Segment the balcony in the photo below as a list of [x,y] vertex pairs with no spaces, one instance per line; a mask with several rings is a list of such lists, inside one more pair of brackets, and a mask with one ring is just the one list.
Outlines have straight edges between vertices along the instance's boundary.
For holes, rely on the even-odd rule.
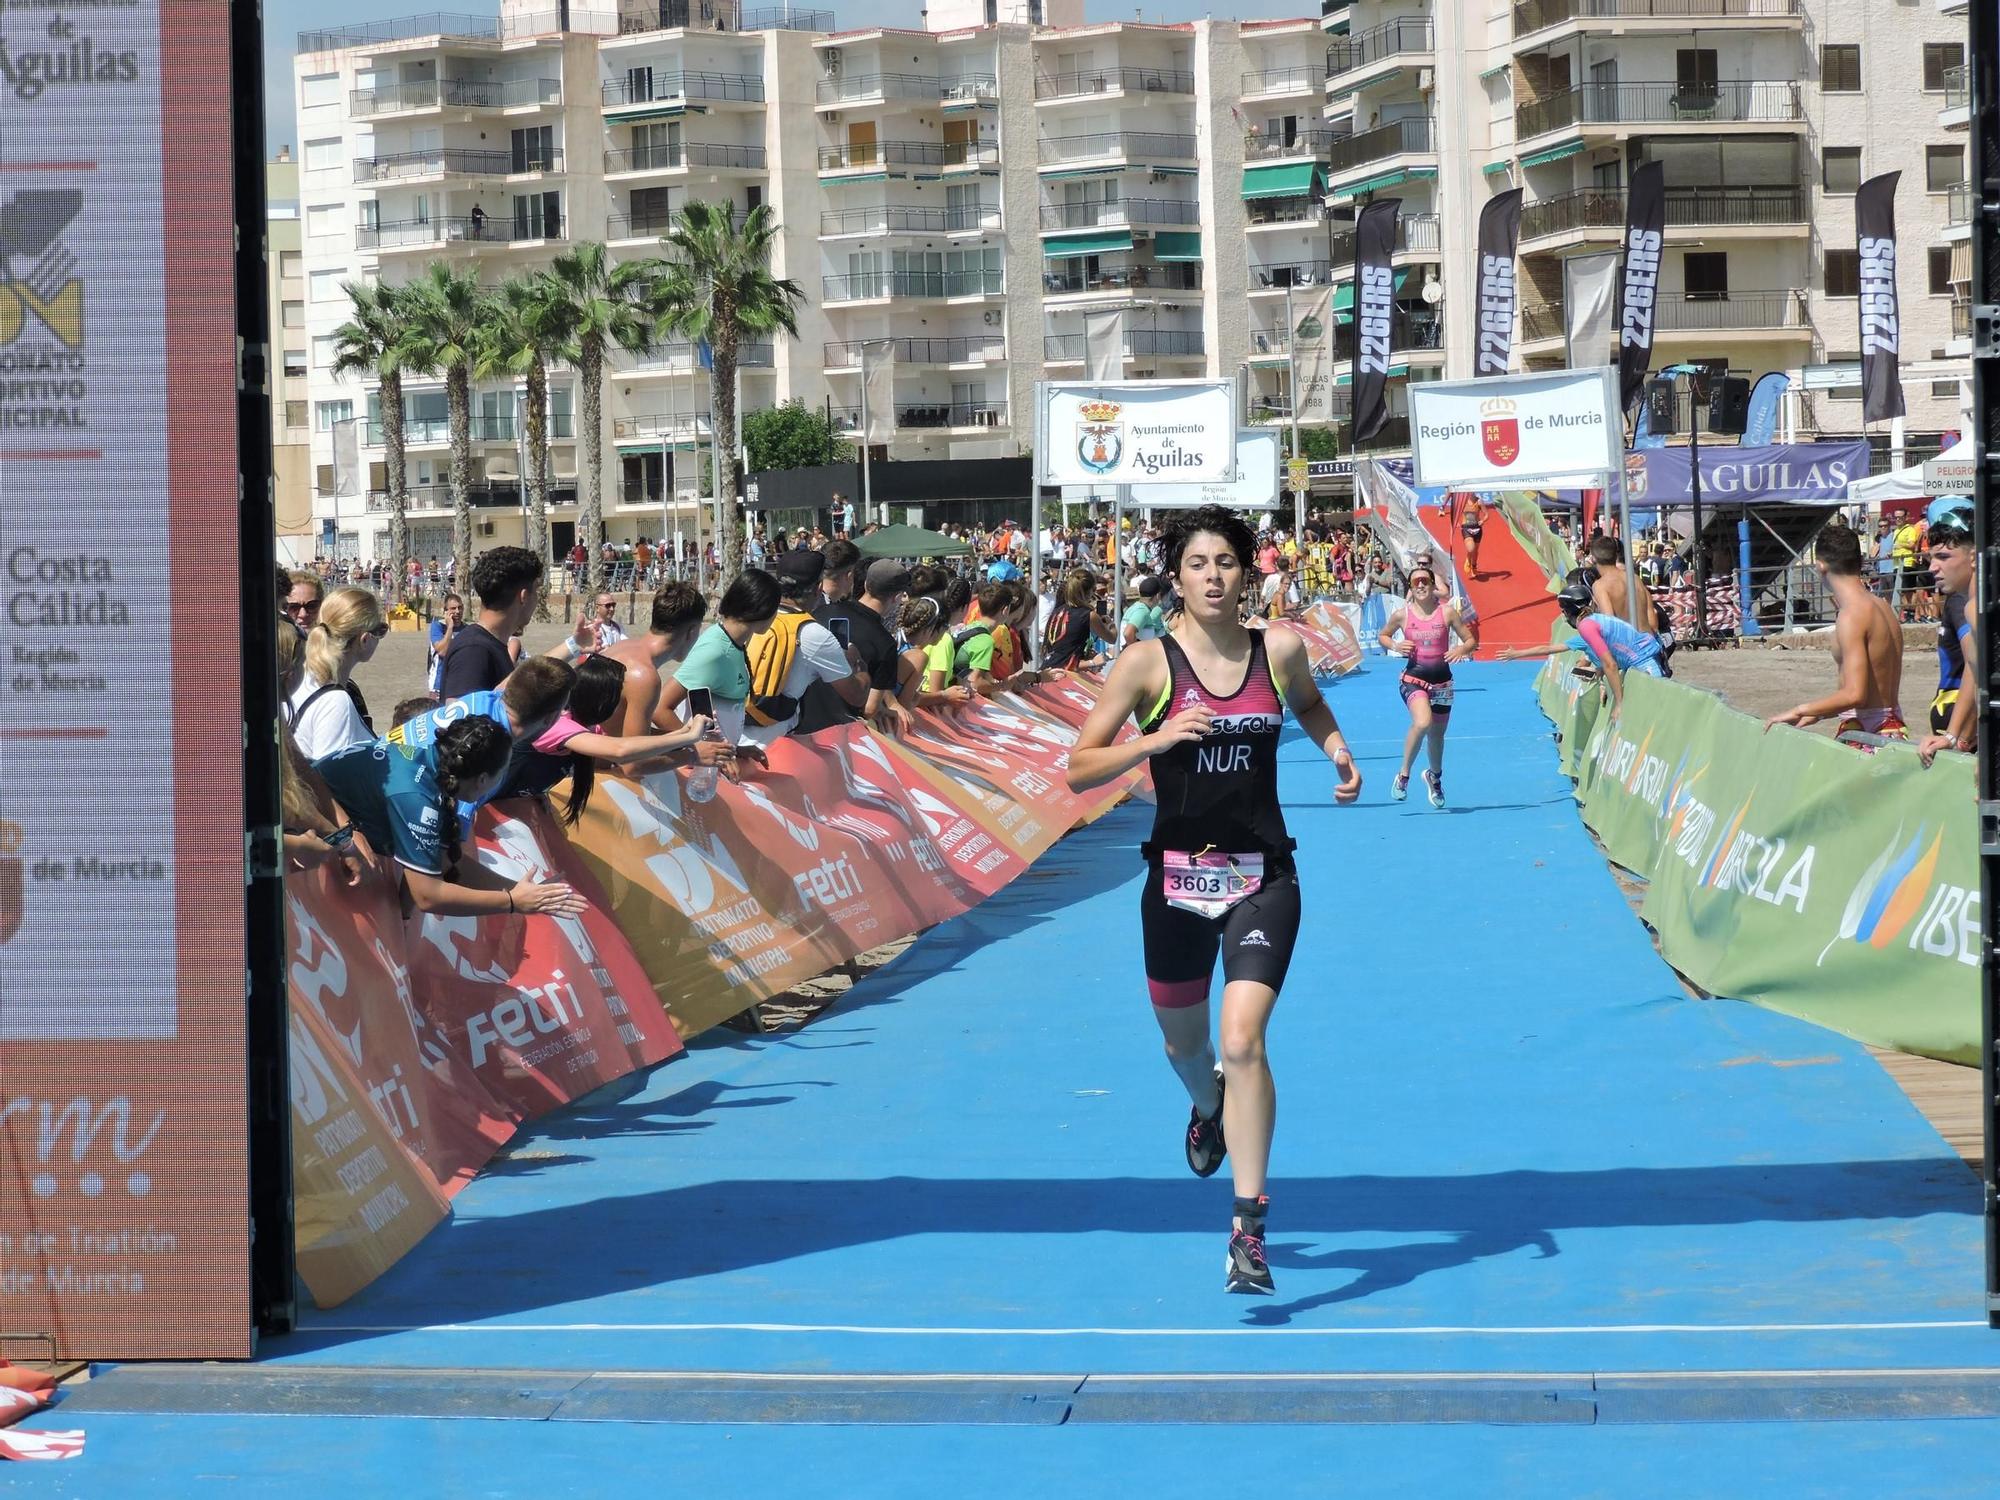
[[[1403,354],[1426,351],[1442,351],[1442,323],[1439,315],[1428,307],[1415,308],[1399,301],[1394,306],[1391,322],[1391,348],[1393,353]],[[1349,361],[1354,357],[1355,324],[1350,321],[1337,325],[1334,343],[1334,357],[1340,361]]]
[[1950,305],[1950,320],[1951,336],[1955,339],[1966,339],[1971,337],[1972,327],[1971,301],[1967,298],[1953,298]]
[[1516,110],[1516,136],[1520,140],[1580,126],[1762,124],[1803,122],[1802,86],[1790,80],[1761,80],[1688,87],[1669,82],[1585,84],[1522,106]]
[[1322,81],[1320,75],[1307,64],[1287,67],[1243,72],[1240,77],[1240,95],[1250,96],[1296,92],[1309,92]]
[[669,104],[693,100],[762,103],[766,95],[762,75],[701,71],[645,72],[622,79],[606,80],[601,86],[602,106],[608,110],[658,103]]
[[[1666,193],[1666,224],[1671,227],[1762,227],[1806,224],[1809,216],[1809,192],[1802,185],[1730,188],[1671,188]],[[1573,233],[1607,231],[1614,236],[1622,233],[1626,220],[1626,196],[1623,190],[1581,189],[1528,204],[1523,210],[1519,234],[1522,243]]]
[[1164,264],[1102,267],[1094,271],[1078,270],[1064,272],[1045,271],[1042,278],[1044,295],[1054,297],[1112,291],[1198,291],[1202,285],[1201,266],[1196,263],[1168,263]]
[[[524,503],[519,483],[510,476],[505,483],[489,480],[476,482],[468,487],[468,502],[474,509],[518,507]],[[453,500],[451,486],[447,483],[408,486],[406,490],[407,513],[452,512]],[[558,479],[552,476],[547,491],[548,504],[557,507],[576,504],[576,480]],[[390,497],[386,491],[370,490],[366,497],[366,510],[372,514],[387,514],[390,510]]]
[[[667,341],[640,352],[617,350],[607,353],[607,368],[624,375],[671,374],[704,369],[702,349],[687,341]],[[768,341],[747,341],[738,344],[738,366],[747,369],[770,369],[774,363],[774,344]]]
[[1944,69],[1943,80],[1944,110],[1948,111],[1969,109],[1970,100],[1966,66],[1960,65]]
[[560,217],[553,223],[519,223],[496,216],[451,216],[398,221],[360,227],[356,232],[357,249],[383,251],[418,249],[442,245],[507,245],[515,243],[561,240],[565,237]]
[[617,28],[620,35],[627,36],[665,30],[731,31],[790,30],[829,32],[835,29],[836,19],[833,11],[800,9],[787,6],[769,6],[743,11],[731,0],[623,0],[619,7]]
[[1695,333],[1724,331],[1807,330],[1804,294],[1794,289],[1757,291],[1732,291],[1717,295],[1681,296],[1662,295],[1655,307],[1658,331],[1674,333]]
[[1567,330],[1564,305],[1558,303],[1522,304],[1520,310],[1521,338],[1525,342],[1566,338]]
[[1335,143],[1329,153],[1330,170],[1337,175],[1400,155],[1429,153],[1434,149],[1432,122],[1427,118],[1411,118],[1397,121],[1355,134]]
[[1803,18],[1802,0],[1524,0],[1513,7],[1513,35],[1517,38],[1572,21],[1663,21],[1681,24],[1670,29],[1705,27],[1732,20],[1796,22]]
[[869,74],[857,74],[821,78],[816,85],[815,96],[818,106],[845,106],[898,99],[915,99],[931,102],[941,99],[941,79],[935,75],[890,72]]
[[1244,152],[1246,161],[1296,157],[1326,157],[1337,141],[1347,138],[1345,134],[1328,129],[1310,128],[1297,131],[1290,140],[1279,137],[1267,137],[1255,132],[1245,135]]
[[996,165],[999,161],[999,146],[996,140],[940,142],[910,141],[878,141],[819,148],[817,169],[822,173],[897,165],[952,167],[972,165]]
[[823,276],[822,303],[893,299],[939,299],[1004,295],[1003,275],[998,269],[961,271],[902,271],[890,270]]
[[[1438,252],[1441,244],[1438,215],[1425,213],[1398,218],[1397,235],[1392,254]],[[1352,264],[1355,257],[1355,231],[1351,228],[1334,230],[1330,247],[1330,259],[1334,268]]]
[[[406,448],[448,446],[450,441],[449,419],[445,417],[427,418],[405,417],[402,439]],[[474,414],[470,422],[470,439],[475,443],[516,442],[516,429],[512,414],[508,412],[492,416]],[[379,447],[383,445],[383,428],[378,418],[366,418],[361,425],[361,442],[364,446]]]
[[1038,142],[1040,164],[1044,165],[1107,158],[1190,161],[1196,158],[1196,144],[1194,135],[1154,132],[1111,132],[1075,136],[1045,137]]
[[468,109],[513,109],[551,105],[561,102],[560,80],[552,78],[508,80],[465,80],[445,78],[350,90],[349,115],[361,119],[384,114],[443,108]]
[[495,177],[562,171],[561,150],[538,150],[517,155],[507,150],[442,149],[426,151],[412,151],[355,160],[355,183],[362,184],[451,175],[481,177]]
[[[925,338],[900,338],[892,340],[896,361],[912,365],[946,365],[987,363],[1006,359],[1004,336],[996,334]],[[837,341],[823,344],[823,359],[827,369],[860,369],[864,344],[872,341]]]
[[[895,412],[895,427],[900,430],[934,430],[1003,427],[1008,423],[1008,408],[1004,402],[982,402],[927,403],[898,403]],[[830,417],[836,432],[857,433],[861,426],[861,409],[857,406],[833,406]]]
[[[1165,358],[1196,359],[1205,357],[1205,335],[1199,330],[1130,329],[1125,333],[1125,358]],[[1051,364],[1080,363],[1086,356],[1085,333],[1050,334],[1044,336],[1044,361]]]
[[496,17],[434,11],[402,18],[299,31],[296,50],[301,53],[327,51],[435,37],[451,40],[499,40],[501,28]]
[[1309,259],[1285,263],[1253,265],[1248,269],[1248,289],[1252,292],[1324,285],[1331,279],[1332,263],[1323,259]]
[[1970,225],[1977,200],[1968,183],[1961,182],[1950,186],[1947,199],[1947,222],[1949,226]]
[[846,235],[906,233],[955,233],[999,229],[1002,212],[997,204],[983,203],[941,208],[909,205],[882,205],[822,212],[819,232],[822,237]]
[[1113,67],[1083,71],[1037,75],[1035,82],[1035,97],[1038,101],[1062,99],[1115,92],[1165,93],[1185,95],[1194,93],[1194,74],[1188,70],[1135,67]]
[[604,157],[606,174],[681,170],[692,167],[731,170],[762,171],[767,165],[766,147],[684,142],[676,144],[665,143],[607,151]]
[[1094,201],[1044,206],[1041,211],[1041,228],[1045,231],[1081,229],[1100,226],[1137,225],[1183,225],[1199,223],[1199,205],[1191,201],[1172,199],[1136,198],[1105,202]]
[[612,417],[613,442],[650,439],[677,442],[690,442],[711,438],[713,434],[712,412],[703,411],[643,413]]
[[1301,196],[1253,201],[1246,205],[1246,227],[1251,229],[1290,225],[1315,225],[1324,221],[1326,209],[1322,199]]
[[1430,54],[1434,49],[1434,29],[1431,20],[1417,17],[1396,18],[1360,35],[1335,41],[1327,50],[1325,77],[1332,80],[1398,56]]

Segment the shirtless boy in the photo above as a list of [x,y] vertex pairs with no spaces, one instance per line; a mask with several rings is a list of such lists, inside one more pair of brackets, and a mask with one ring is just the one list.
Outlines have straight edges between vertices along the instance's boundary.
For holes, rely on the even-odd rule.
[[1834,692],[1766,720],[1766,730],[1780,724],[1805,726],[1838,714],[1837,734],[1860,732],[1898,740],[1909,738],[1898,704],[1903,654],[1902,628],[1889,604],[1871,592],[1863,576],[1863,549],[1855,531],[1837,522],[1822,529],[1816,544],[1817,566],[1832,590],[1837,611],[1833,654],[1840,681]]

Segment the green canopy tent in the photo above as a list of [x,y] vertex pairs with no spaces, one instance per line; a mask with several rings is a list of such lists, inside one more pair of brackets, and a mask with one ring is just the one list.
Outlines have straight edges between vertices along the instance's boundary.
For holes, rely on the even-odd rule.
[[908,525],[893,525],[859,538],[857,546],[863,559],[914,559],[928,557],[958,557],[972,555],[970,544],[933,531]]

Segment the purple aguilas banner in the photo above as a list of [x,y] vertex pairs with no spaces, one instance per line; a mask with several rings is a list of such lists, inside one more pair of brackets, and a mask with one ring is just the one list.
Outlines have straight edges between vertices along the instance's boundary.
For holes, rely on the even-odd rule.
[[[1848,485],[1869,475],[1870,449],[1865,440],[1752,447],[1732,446],[1703,447],[1700,454],[1703,504],[1725,505],[1747,501],[1837,504],[1846,502]],[[1633,508],[1683,505],[1690,502],[1689,449],[1677,446],[1628,453],[1626,467],[1628,501]]]

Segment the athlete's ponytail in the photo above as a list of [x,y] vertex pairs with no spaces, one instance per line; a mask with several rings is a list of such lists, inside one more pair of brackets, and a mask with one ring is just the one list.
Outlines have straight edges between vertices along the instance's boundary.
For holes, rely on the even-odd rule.
[[440,726],[436,733],[436,780],[440,795],[441,832],[448,870],[459,857],[458,805],[464,787],[500,772],[507,766],[512,746],[511,737],[496,721],[483,715],[474,715]]

